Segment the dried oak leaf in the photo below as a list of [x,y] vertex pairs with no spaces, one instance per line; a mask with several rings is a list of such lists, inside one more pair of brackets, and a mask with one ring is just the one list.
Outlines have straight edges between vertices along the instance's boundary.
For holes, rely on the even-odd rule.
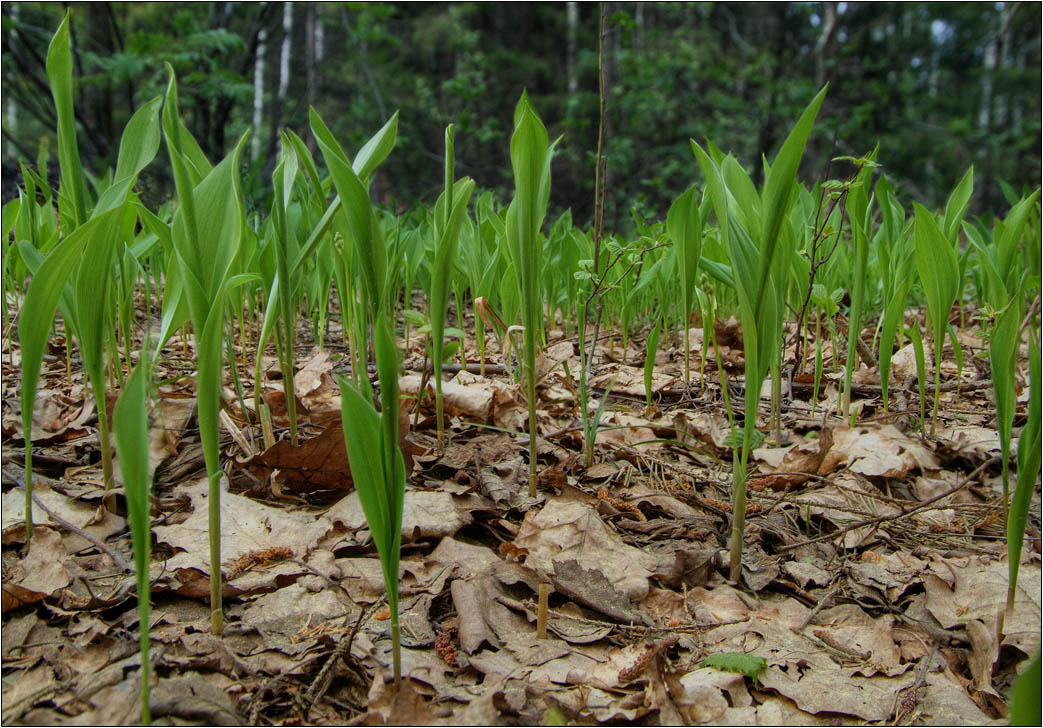
[[13,566],[10,575],[5,575],[3,587],[2,611],[6,612],[11,609],[35,603],[56,593],[71,583],[71,578],[62,563],[68,558],[60,534],[50,529],[37,527],[34,534],[28,554],[22,562]]
[[773,491],[784,491],[802,484],[818,473],[824,459],[833,445],[832,429],[824,428],[817,440],[810,440],[781,449],[759,449],[754,451],[755,458],[768,464],[774,472],[754,476],[749,479],[749,487],[754,490],[769,489]]
[[[277,442],[271,447],[246,461],[244,465],[257,477],[263,480],[277,469],[282,490],[301,495],[342,495],[354,488],[344,441],[343,429],[339,418],[328,422],[326,428],[317,436],[303,440],[295,447],[288,439]],[[412,471],[413,461],[412,450],[406,446],[405,438],[409,427],[408,413],[401,409],[399,420],[399,446],[402,451],[407,474]]]

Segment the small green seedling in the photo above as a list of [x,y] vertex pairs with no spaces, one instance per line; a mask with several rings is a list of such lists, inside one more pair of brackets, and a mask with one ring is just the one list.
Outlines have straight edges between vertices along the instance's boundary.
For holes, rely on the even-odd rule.
[[178,203],[171,226],[173,243],[196,340],[198,420],[208,481],[208,507],[210,551],[210,591],[212,632],[219,634],[223,627],[221,572],[220,480],[223,474],[220,458],[219,414],[221,397],[224,323],[227,293],[240,285],[257,279],[252,275],[231,275],[244,229],[239,160],[246,138],[242,137],[231,153],[195,184],[202,153],[181,119],[178,109],[177,84],[173,69],[168,65],[169,80],[163,112],[163,129],[174,177]]
[[796,174],[809,136],[826,92],[824,87],[808,105],[783,144],[774,162],[767,171],[764,187],[760,194],[734,157],[726,157],[719,163],[693,140],[691,146],[706,180],[724,247],[728,250],[738,297],[745,358],[745,417],[743,446],[736,449],[733,461],[733,518],[731,539],[730,576],[735,583],[740,580],[746,505],[746,469],[756,422],[761,386],[773,359],[779,357],[783,310],[781,293],[787,280],[796,242],[792,227],[786,219],[794,199]]
[[655,359],[658,348],[662,319],[658,319],[649,335],[646,342],[646,350],[643,374],[646,402],[647,407],[651,412],[652,404],[652,389]]

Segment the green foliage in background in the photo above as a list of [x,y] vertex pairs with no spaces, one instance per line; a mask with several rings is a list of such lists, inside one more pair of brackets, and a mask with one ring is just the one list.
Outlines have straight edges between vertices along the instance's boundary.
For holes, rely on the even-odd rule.
[[[75,88],[85,163],[94,171],[115,163],[117,134],[136,108],[165,89],[169,62],[179,77],[186,124],[209,159],[222,159],[248,127],[260,145],[243,186],[249,210],[267,210],[281,127],[305,129],[313,105],[347,147],[356,148],[398,108],[403,112],[402,153],[391,160],[377,196],[431,205],[443,187],[437,161],[445,127],[452,122],[463,140],[460,172],[506,201],[511,191],[508,144],[513,129],[512,102],[525,87],[549,124],[550,137],[565,133],[556,164],[551,215],[570,207],[578,224],[592,219],[594,198],[591,151],[596,144],[598,108],[597,62],[598,4],[579,3],[571,16],[568,4],[404,3],[295,4],[286,27],[283,3],[73,3],[73,55],[84,76]],[[1027,3],[777,3],[769,7],[738,3],[610,3],[605,4],[607,227],[621,230],[630,223],[631,207],[661,220],[676,195],[694,181],[682,147],[688,138],[709,138],[734,153],[761,184],[760,157],[773,157],[783,139],[786,120],[797,117],[809,97],[828,81],[834,88],[806,154],[805,169],[821,171],[833,155],[862,153],[878,143],[888,152],[886,172],[906,208],[911,197],[932,208],[942,205],[951,182],[973,162],[983,179],[1003,178],[1017,190],[1036,187],[1039,177],[1041,16]],[[56,149],[52,111],[39,101],[47,43],[65,11],[62,5],[22,2],[3,4],[5,104],[15,103],[14,125],[4,116],[7,161],[36,159],[43,136]],[[143,195],[150,201],[163,199],[169,189],[169,172],[161,164],[145,175]],[[972,210],[994,209],[1004,200],[997,186],[979,189]],[[261,124],[253,128],[253,84],[259,66],[263,83]],[[280,94],[283,43],[287,37],[291,78]]]

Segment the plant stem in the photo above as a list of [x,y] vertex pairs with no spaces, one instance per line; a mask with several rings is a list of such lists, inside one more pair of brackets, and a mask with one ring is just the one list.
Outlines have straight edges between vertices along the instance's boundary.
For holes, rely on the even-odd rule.
[[393,674],[394,685],[398,686],[401,682],[401,660],[400,637],[400,627],[399,616],[396,609],[392,611],[391,618],[392,652]]
[[526,361],[527,377],[526,377],[530,435],[529,474],[529,497],[534,499],[537,495],[537,439],[538,427],[536,417],[535,347],[526,347]]
[[[733,514],[732,530],[730,542],[730,580],[734,583],[739,584],[741,577],[741,564],[743,547],[746,503],[746,477],[745,456],[748,438],[745,434],[742,445],[733,449]],[[756,415],[748,412],[747,417]]]
[[689,326],[688,328],[689,321],[686,313],[683,326],[684,328],[684,345],[685,349],[684,366],[684,379],[686,385],[690,382],[690,357]]
[[94,387],[94,394],[97,408],[98,420],[98,432],[102,463],[104,489],[107,494],[111,490],[113,483],[113,477],[112,458],[109,435],[109,426],[106,403],[106,395],[104,386]]
[[[936,336],[935,347],[934,378],[934,392],[933,411],[931,425],[931,437],[935,435],[938,416],[938,410],[940,399],[940,373],[942,358],[942,351],[944,344],[944,336],[940,337]],[[1004,511],[1006,507],[1006,503],[1004,503]]]
[[[150,663],[149,659],[150,639],[150,575],[147,568],[137,570],[137,581],[139,624],[139,648],[141,659],[141,687],[140,691],[141,711],[141,720],[143,725],[151,725],[151,715],[149,703],[150,683]],[[146,540],[144,547],[146,556],[145,561],[147,565],[150,561],[151,544]]]
[[208,498],[210,570],[210,596],[212,633],[219,636],[223,629],[221,550],[220,471],[208,477]]

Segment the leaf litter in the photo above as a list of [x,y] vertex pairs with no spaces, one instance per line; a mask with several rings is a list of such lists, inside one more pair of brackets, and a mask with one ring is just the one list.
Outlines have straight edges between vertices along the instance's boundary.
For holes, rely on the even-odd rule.
[[[807,390],[795,389],[784,410],[785,443],[766,442],[752,457],[746,552],[741,584],[726,581],[730,448],[718,377],[710,370],[704,388],[683,386],[678,351],[665,340],[653,375],[654,408],[646,411],[639,348],[624,353],[609,340],[598,351],[594,398],[610,397],[592,466],[584,466],[575,376],[580,364],[572,341],[560,340],[539,358],[540,494],[526,495],[526,402],[507,361],[484,377],[466,367],[443,386],[450,438],[442,451],[434,439],[433,390],[419,339],[407,353],[400,444],[413,463],[404,508],[400,572],[404,685],[389,686],[391,644],[380,563],[350,478],[333,375],[340,356],[314,347],[294,374],[304,437],[296,448],[283,438],[264,451],[259,427],[244,420],[228,397],[222,534],[227,627],[220,639],[209,634],[206,499],[191,383],[170,369],[152,412],[151,464],[155,468],[153,586],[154,717],[183,724],[534,724],[544,722],[678,724],[986,724],[1002,719],[1016,666],[1041,645],[1039,495],[1034,498],[1015,609],[999,630],[1008,576],[998,510],[998,442],[987,418],[953,414],[933,439],[922,439],[903,417],[876,418],[880,403],[872,394],[854,403],[862,418],[853,425],[810,414]],[[102,503],[95,415],[80,385],[65,385],[65,362],[53,361],[43,372],[35,517],[40,529],[26,550],[16,399],[4,396],[3,593],[4,722],[121,724],[135,720],[139,670],[132,577],[122,568],[131,554],[122,501]],[[990,411],[984,388],[970,386],[944,395],[952,412]],[[536,639],[536,592],[543,583],[551,586],[547,640]],[[729,670],[729,653],[765,665],[753,675]],[[741,354],[720,331],[723,361],[741,373]],[[282,394],[275,379],[262,386],[270,405]],[[916,389],[891,388],[912,401]],[[690,332],[697,351],[703,332]],[[5,362],[5,382],[17,382]]]

